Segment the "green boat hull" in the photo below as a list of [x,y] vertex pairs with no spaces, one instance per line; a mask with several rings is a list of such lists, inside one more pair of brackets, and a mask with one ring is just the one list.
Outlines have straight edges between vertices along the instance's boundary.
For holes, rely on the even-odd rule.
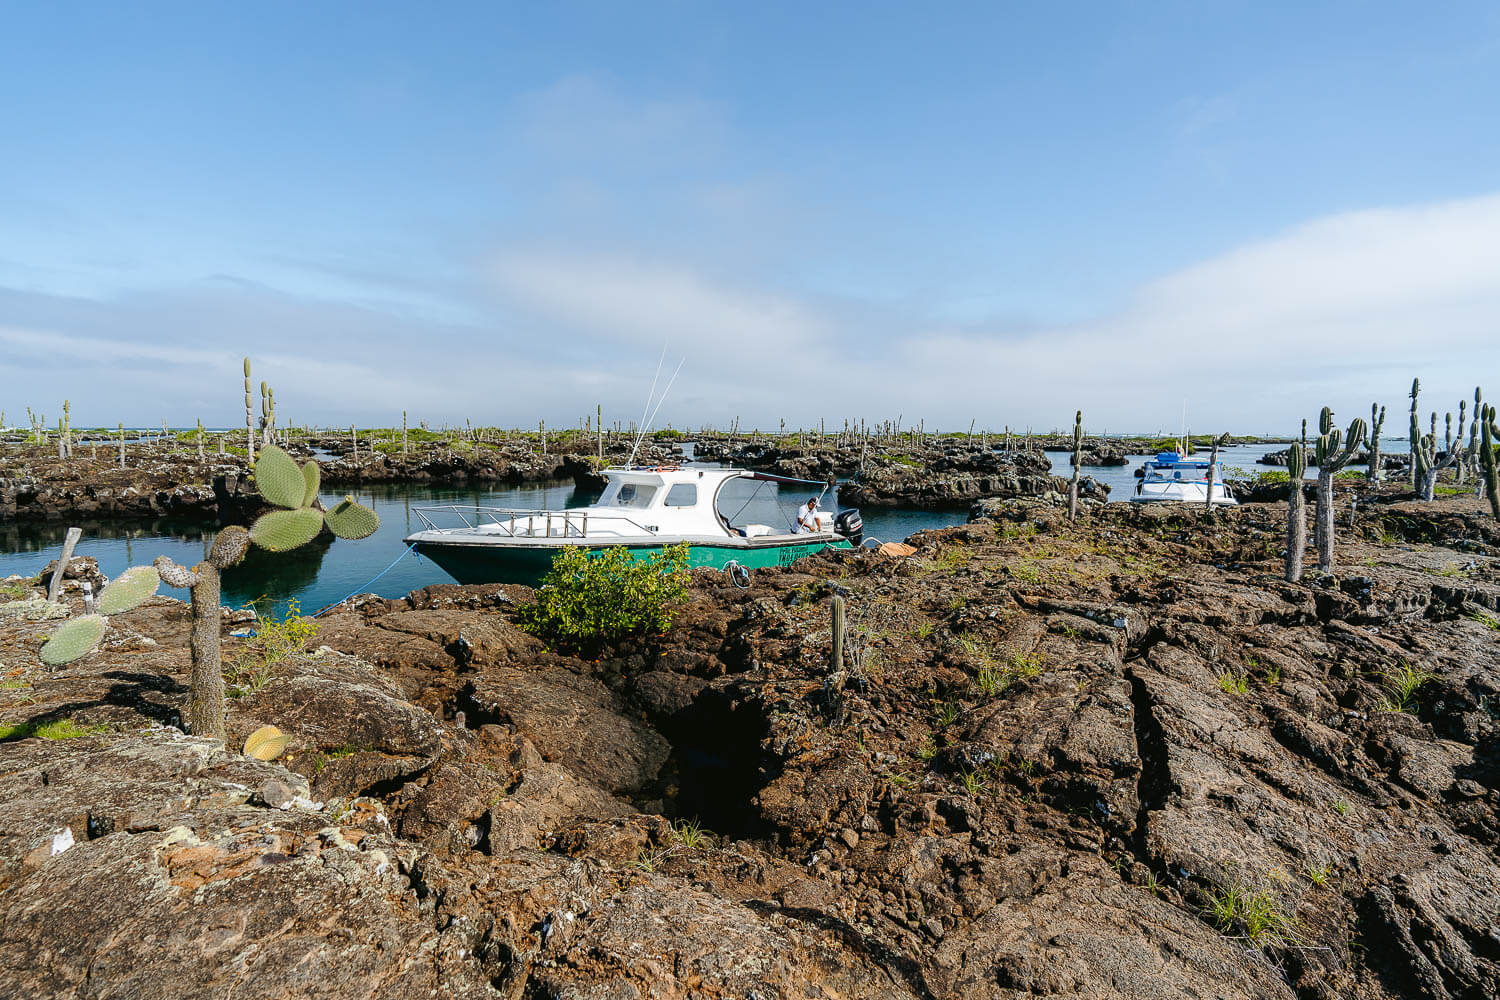
[[[461,584],[518,583],[534,585],[550,568],[558,547],[539,547],[472,545],[417,542],[417,553],[430,559]],[[692,543],[689,548],[689,566],[722,569],[732,561],[749,569],[788,566],[800,558],[827,549],[849,549],[853,547],[846,538],[810,542],[751,546],[719,545]],[[634,558],[645,559],[662,552],[663,545],[639,546],[624,546]]]

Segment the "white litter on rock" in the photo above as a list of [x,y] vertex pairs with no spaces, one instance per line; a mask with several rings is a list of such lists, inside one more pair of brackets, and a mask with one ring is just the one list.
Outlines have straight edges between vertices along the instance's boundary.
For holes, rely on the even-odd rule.
[[72,847],[75,843],[74,834],[69,826],[53,837],[50,852],[50,856],[57,856]]

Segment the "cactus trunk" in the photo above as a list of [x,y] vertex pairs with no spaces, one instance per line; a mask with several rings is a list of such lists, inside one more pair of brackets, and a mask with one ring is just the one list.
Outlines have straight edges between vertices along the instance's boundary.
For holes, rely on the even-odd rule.
[[255,441],[253,411],[251,388],[251,363],[248,356],[243,359],[245,420],[247,436],[247,459],[253,463],[255,456]]
[[832,644],[829,673],[833,674],[842,669],[846,622],[846,614],[845,601],[842,596],[836,595],[831,598],[832,632]]
[[193,568],[198,580],[190,588],[191,610],[190,645],[192,668],[187,724],[189,732],[196,736],[205,736],[220,740],[227,740],[224,712],[224,688],[221,667],[221,649],[220,574],[217,568],[206,561]]
[[1076,519],[1078,504],[1079,480],[1081,469],[1081,455],[1083,436],[1081,417],[1081,409],[1075,412],[1075,424],[1073,432],[1073,450],[1071,458],[1072,470],[1069,489],[1069,521]]
[[1306,420],[1302,428],[1301,443],[1293,445],[1288,462],[1289,482],[1286,545],[1285,579],[1290,582],[1299,582],[1301,577],[1306,543],[1305,508],[1305,485],[1303,479],[1306,469]]
[[1377,483],[1381,481],[1383,475],[1380,445],[1380,436],[1386,412],[1383,406],[1377,409],[1377,405],[1372,402],[1371,413],[1371,437],[1368,455],[1368,467],[1367,480]]

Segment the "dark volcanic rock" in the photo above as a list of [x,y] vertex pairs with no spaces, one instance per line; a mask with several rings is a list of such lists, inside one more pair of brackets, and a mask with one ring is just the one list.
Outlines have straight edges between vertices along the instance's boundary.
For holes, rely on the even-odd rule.
[[[512,621],[525,588],[432,586],[401,600],[359,599],[327,616],[313,652],[283,662],[258,690],[228,703],[232,736],[272,723],[293,737],[283,760],[259,764],[169,729],[186,697],[185,608],[164,598],[112,619],[101,650],[59,671],[42,671],[34,656],[48,623],[0,615],[0,723],[66,720],[89,731],[81,739],[8,739],[0,749],[0,959],[9,989],[22,995],[179,996],[403,996],[1095,998],[1469,998],[1500,992],[1500,759],[1500,529],[1475,497],[1406,503],[1395,486],[1368,494],[1337,493],[1339,571],[1291,585],[1280,574],[1285,506],[1089,505],[1071,522],[1056,497],[984,500],[970,524],[914,535],[911,555],[824,552],[785,570],[756,571],[747,591],[700,572],[671,630],[582,660],[545,650]],[[847,603],[844,661],[830,663],[830,594]]]

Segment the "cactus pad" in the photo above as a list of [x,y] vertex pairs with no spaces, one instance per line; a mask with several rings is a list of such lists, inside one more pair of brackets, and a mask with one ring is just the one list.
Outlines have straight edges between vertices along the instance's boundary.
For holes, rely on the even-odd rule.
[[320,468],[316,460],[310,460],[302,466],[302,471],[304,483],[304,491],[301,506],[309,509],[317,499],[320,485]]
[[250,734],[244,745],[243,752],[245,756],[262,761],[272,761],[284,752],[290,743],[291,737],[274,726],[266,725]]
[[352,540],[362,539],[371,535],[379,528],[380,521],[377,512],[356,502],[351,497],[347,497],[326,514],[325,518],[329,528],[337,537]]
[[43,663],[51,667],[67,664],[79,659],[93,651],[104,634],[106,619],[100,615],[89,615],[69,620],[57,628],[42,647],[40,653]]
[[215,538],[206,561],[218,569],[225,569],[238,564],[245,556],[250,540],[249,532],[241,526],[233,525],[221,530]]
[[164,555],[158,555],[152,564],[157,570],[160,578],[170,586],[175,588],[186,589],[196,585],[199,581],[199,577],[196,572],[173,562],[170,558]]
[[289,455],[276,446],[268,445],[263,450],[255,465],[255,479],[257,490],[264,499],[273,505],[290,509],[301,509],[306,487],[303,472]]
[[308,509],[274,511],[259,518],[250,529],[250,538],[258,547],[274,552],[284,552],[300,547],[315,538],[323,526],[324,516],[320,511]]
[[160,583],[160,576],[153,566],[138,566],[127,569],[107,585],[98,597],[97,608],[98,614],[107,616],[133,610],[154,594]]

